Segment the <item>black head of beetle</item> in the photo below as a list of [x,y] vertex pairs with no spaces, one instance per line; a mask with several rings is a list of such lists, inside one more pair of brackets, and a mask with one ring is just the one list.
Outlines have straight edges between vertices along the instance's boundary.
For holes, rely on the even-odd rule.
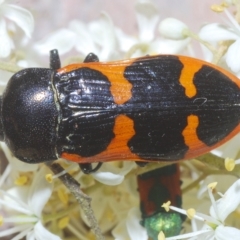
[[25,162],[33,163],[56,159],[55,149],[57,120],[58,114],[54,100],[54,93],[51,84],[51,77],[53,73],[53,69],[35,68],[29,68],[18,72],[10,79],[1,99],[1,108],[0,116],[1,120],[0,127],[0,139],[6,143],[14,155],[19,159]]

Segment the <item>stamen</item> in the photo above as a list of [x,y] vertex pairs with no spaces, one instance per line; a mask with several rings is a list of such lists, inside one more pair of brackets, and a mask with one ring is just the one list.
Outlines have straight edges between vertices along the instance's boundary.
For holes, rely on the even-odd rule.
[[60,229],[64,229],[69,223],[69,219],[70,220],[68,216],[61,218],[58,222],[58,226]]
[[228,3],[224,1],[224,2],[221,3],[221,6],[226,8],[230,6],[229,5]]
[[4,217],[0,215],[0,226],[2,226],[4,222],[3,218]]
[[25,175],[21,175],[23,176],[19,176],[14,182],[14,184],[18,186],[22,186],[26,184],[28,180],[28,177]]
[[45,177],[46,181],[49,181],[47,182],[52,183],[54,176],[50,173],[51,174],[46,174]]
[[208,189],[211,189],[212,190],[216,187],[217,183],[218,182],[215,182],[208,184]]
[[225,162],[225,167],[227,171],[233,171],[233,170],[235,167],[235,160],[231,158],[226,158],[224,164]]
[[216,202],[212,193],[212,190],[216,187],[217,183],[218,182],[215,182],[208,184],[208,189],[209,197],[211,201],[213,208],[217,217],[218,218],[219,218],[218,214],[218,210],[217,207]]
[[160,233],[158,235],[158,240],[165,240],[165,236],[163,232],[161,230]]
[[217,13],[222,12],[224,11],[224,6],[219,5],[215,4],[211,6],[211,10],[215,12],[219,12]]
[[162,203],[164,204],[160,207],[163,207],[167,213],[170,209],[170,206],[171,202],[169,201],[165,203]]
[[57,192],[59,198],[64,205],[67,205],[68,204],[69,196],[66,192],[65,189],[61,188],[59,188]]
[[193,219],[196,213],[196,210],[192,208],[188,209],[186,213],[187,213],[188,218],[191,220]]

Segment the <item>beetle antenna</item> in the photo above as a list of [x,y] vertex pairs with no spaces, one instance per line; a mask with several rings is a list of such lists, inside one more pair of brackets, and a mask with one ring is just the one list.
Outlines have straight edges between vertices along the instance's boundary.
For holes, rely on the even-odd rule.
[[61,68],[61,64],[59,56],[58,51],[57,49],[54,49],[50,51],[50,67],[51,69],[56,70],[60,68]]

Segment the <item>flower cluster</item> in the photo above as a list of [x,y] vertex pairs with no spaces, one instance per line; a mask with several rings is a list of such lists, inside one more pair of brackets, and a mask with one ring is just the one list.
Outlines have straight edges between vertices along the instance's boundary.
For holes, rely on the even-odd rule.
[[[57,48],[63,58],[69,53],[77,53],[77,57],[65,58],[64,64],[80,61],[90,52],[94,52],[101,61],[108,61],[143,56],[150,54],[178,54],[187,55],[209,61],[222,67],[240,77],[240,4],[238,0],[226,1],[219,5],[212,5],[212,13],[217,12],[225,21],[203,25],[200,30],[192,31],[188,24],[174,18],[161,19],[161,13],[151,0],[138,0],[135,5],[136,19],[138,31],[131,35],[116,27],[107,13],[101,13],[99,18],[88,23],[75,19],[67,23],[65,27],[55,30],[45,38],[32,41],[35,14],[19,6],[7,3],[7,0],[0,0],[0,64],[1,78],[0,83],[1,92],[10,76],[5,70],[10,68],[4,63],[14,64],[19,67],[34,66],[42,66],[40,59],[49,54],[49,50]],[[1,148],[6,158],[6,165],[0,177],[0,238],[10,236],[15,240],[25,237],[29,240],[36,239],[40,240],[51,239],[79,239],[86,240],[94,238],[89,228],[89,223],[68,189],[54,176],[52,183],[46,180],[51,172],[44,164],[29,165],[21,162],[12,156],[5,144],[1,142]],[[166,206],[173,210],[189,216],[192,220],[185,223],[182,230],[184,234],[166,239],[240,239],[239,209],[240,199],[240,182],[235,178],[240,176],[238,171],[239,161],[239,134],[227,143],[212,152],[215,158],[209,162],[214,166],[206,168],[205,163],[187,162],[181,164],[183,183],[183,200],[185,209],[194,208],[186,211],[172,206]],[[137,190],[136,175],[138,171],[134,162],[123,162],[105,163],[101,169],[92,175],[84,175],[79,169],[77,164],[68,162],[61,159],[61,163],[81,185],[82,191],[92,197],[92,206],[101,229],[107,239],[129,239],[148,240],[147,232],[140,224],[139,196]],[[219,181],[220,191],[225,192],[216,202],[213,195],[215,187],[207,184],[212,181]],[[226,169],[220,167],[220,171],[216,171],[215,157],[224,161]],[[158,239],[164,239],[164,235],[161,231]],[[210,203],[210,216],[206,212]],[[208,188],[208,196],[205,194]]]
[[[178,236],[166,238],[166,240],[189,239],[222,239],[238,239],[240,236],[240,230],[236,228],[227,226],[225,224],[225,220],[232,212],[236,210],[240,203],[240,199],[239,195],[240,191],[240,180],[237,180],[224,194],[218,193],[221,197],[216,202],[212,193],[215,188],[217,184],[217,182],[212,183],[208,185],[208,193],[212,204],[210,208],[210,216],[202,213],[196,212],[196,210],[192,208],[186,211],[173,206],[169,206],[169,202],[162,205],[168,211],[170,209],[187,215],[192,221],[193,232],[184,234]],[[197,224],[199,220],[200,224]]]

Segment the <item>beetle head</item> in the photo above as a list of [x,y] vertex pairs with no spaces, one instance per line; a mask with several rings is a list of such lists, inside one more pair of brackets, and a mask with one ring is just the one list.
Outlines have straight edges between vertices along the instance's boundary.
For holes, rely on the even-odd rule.
[[26,162],[33,163],[56,159],[55,149],[57,116],[58,115],[54,99],[54,93],[52,89],[51,80],[53,70],[49,69],[35,68],[30,68],[17,72],[9,81],[1,100],[1,111],[0,136],[1,140],[4,140],[14,155],[21,160]]

